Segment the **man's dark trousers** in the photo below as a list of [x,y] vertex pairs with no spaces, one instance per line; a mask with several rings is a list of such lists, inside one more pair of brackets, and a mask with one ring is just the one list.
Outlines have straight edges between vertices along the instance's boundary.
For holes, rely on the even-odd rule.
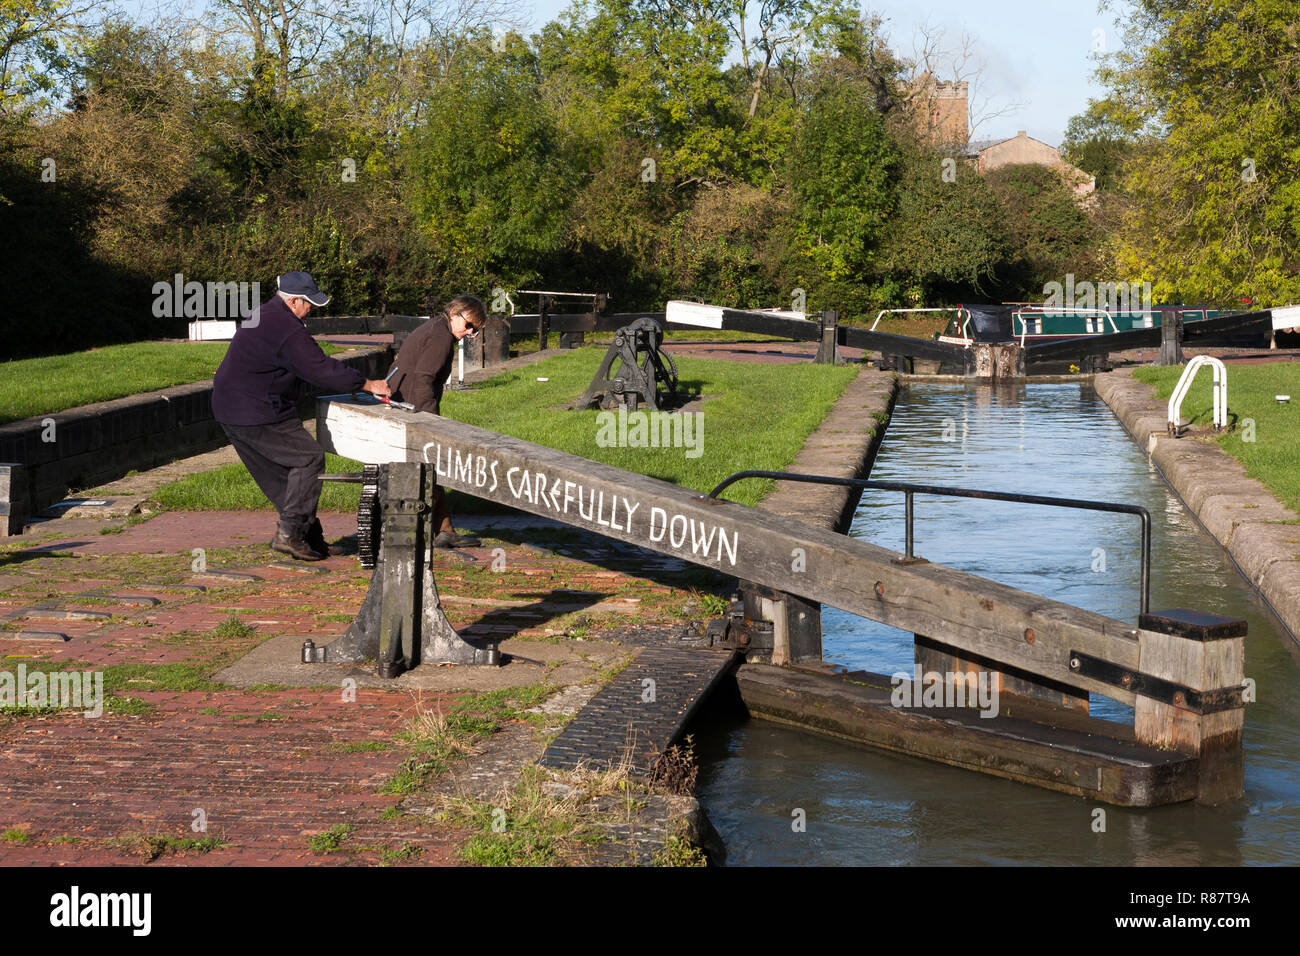
[[222,425],[237,453],[258,486],[279,512],[279,530],[291,538],[305,539],[315,518],[321,490],[319,478],[324,469],[324,452],[298,420],[292,419],[281,422],[252,426]]

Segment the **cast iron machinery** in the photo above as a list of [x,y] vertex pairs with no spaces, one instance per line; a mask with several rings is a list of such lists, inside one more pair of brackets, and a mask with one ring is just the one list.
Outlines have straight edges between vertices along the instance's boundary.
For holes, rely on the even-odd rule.
[[[630,412],[636,410],[639,403],[643,403],[651,410],[660,410],[676,402],[678,397],[678,374],[672,359],[662,348],[663,328],[651,318],[640,318],[616,332],[608,351],[584,395],[569,407],[577,409],[586,409],[597,405],[605,410],[626,406]],[[612,367],[617,359],[619,363],[617,374],[612,376]]]
[[496,641],[469,639],[457,633],[445,616],[432,571],[432,543],[437,533],[433,520],[437,476],[433,465],[417,462],[400,462],[366,466],[361,475],[325,475],[322,480],[358,481],[363,485],[358,515],[358,550],[362,566],[374,571],[360,614],[341,637],[321,648],[309,640],[303,644],[303,663],[377,661],[378,676],[391,679],[421,663],[432,662],[472,665],[499,665],[500,656]]

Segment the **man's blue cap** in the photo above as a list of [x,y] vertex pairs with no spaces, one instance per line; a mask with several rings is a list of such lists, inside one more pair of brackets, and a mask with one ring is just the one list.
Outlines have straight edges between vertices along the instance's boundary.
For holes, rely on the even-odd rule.
[[277,281],[277,290],[288,295],[297,296],[307,299],[312,305],[319,307],[326,305],[330,301],[330,297],[319,290],[312,277],[309,273],[301,271],[293,271],[280,276]]

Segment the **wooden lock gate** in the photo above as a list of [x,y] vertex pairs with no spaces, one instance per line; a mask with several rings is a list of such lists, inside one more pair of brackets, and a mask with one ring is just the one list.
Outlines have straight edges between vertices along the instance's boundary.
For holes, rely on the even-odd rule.
[[[734,575],[754,592],[751,612],[772,626],[769,647],[750,647],[736,680],[750,713],[872,746],[920,756],[1122,806],[1151,806],[1191,799],[1220,804],[1242,793],[1241,737],[1245,623],[1184,610],[1141,614],[1137,627],[1108,617],[769,513],[428,413],[408,412],[352,396],[326,396],[318,400],[318,439],[327,450],[371,463],[413,462],[427,465],[443,486]],[[915,634],[917,677],[934,670],[948,675],[983,674],[1007,703],[996,716],[983,717],[972,708],[937,706],[906,681],[874,674],[834,674],[821,662],[820,604],[826,604]],[[1132,728],[1088,715],[1090,691],[1135,708]],[[791,554],[799,554],[801,571],[792,571]]]

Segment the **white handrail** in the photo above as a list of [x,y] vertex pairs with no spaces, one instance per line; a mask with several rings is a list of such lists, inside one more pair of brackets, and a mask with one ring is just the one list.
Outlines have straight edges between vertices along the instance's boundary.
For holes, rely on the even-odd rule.
[[1181,428],[1180,412],[1182,403],[1188,392],[1199,368],[1209,364],[1213,371],[1212,391],[1213,395],[1213,427],[1217,430],[1227,426],[1227,376],[1226,367],[1222,361],[1210,356],[1200,355],[1191,359],[1182,373],[1168,404],[1168,430],[1170,435],[1177,438]]
[[1024,313],[1030,313],[1044,315],[1051,313],[1071,314],[1072,315],[1085,314],[1104,315],[1110,325],[1113,332],[1118,333],[1112,314],[1108,310],[1100,309],[1070,308],[1066,307],[1027,306],[1013,312],[1013,320],[1019,319],[1022,326],[1021,339],[1020,345],[1023,349],[1027,332],[1027,324],[1024,319]]
[[885,314],[900,313],[945,312],[951,311],[956,312],[959,319],[964,312],[966,317],[962,326],[963,338],[969,347],[971,341],[966,331],[970,320],[970,311],[963,307],[929,307],[927,308],[907,308],[885,309],[880,310],[869,330],[874,331],[880,320]]
[[968,312],[964,307],[930,307],[926,308],[907,308],[881,309],[869,331],[874,331],[879,321],[885,314],[900,313],[943,312],[953,311],[959,314]]

